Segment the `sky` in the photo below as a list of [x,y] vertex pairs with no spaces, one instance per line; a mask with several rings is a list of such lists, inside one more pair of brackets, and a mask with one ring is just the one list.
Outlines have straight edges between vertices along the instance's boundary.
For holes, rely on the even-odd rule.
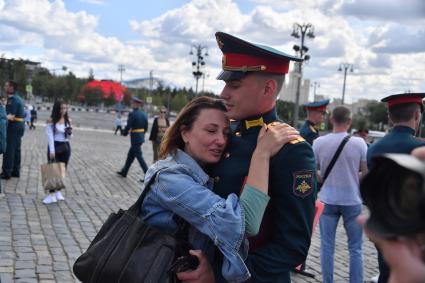
[[408,92],[425,92],[425,0],[170,0],[54,0],[0,0],[0,56],[7,58],[20,58],[41,62],[42,66],[51,69],[58,69],[64,66],[79,77],[87,77],[91,68],[96,79],[120,80],[119,65],[124,65],[123,80],[149,77],[149,72],[173,86],[196,88],[191,63],[195,58],[189,54],[192,46],[204,46],[208,51],[204,82],[199,81],[199,88],[219,94],[224,84],[216,79],[221,67],[221,53],[216,43],[214,35],[217,31],[227,32],[252,42],[264,44],[294,55],[293,44],[300,44],[300,40],[291,36],[294,23],[314,25],[315,39],[306,38],[305,44],[309,49],[310,60],[304,64],[303,76],[318,85],[316,93],[332,98],[342,97],[343,72],[337,71],[341,63],[353,64],[353,72],[347,72],[345,102],[354,102],[361,98],[378,99],[391,94]]

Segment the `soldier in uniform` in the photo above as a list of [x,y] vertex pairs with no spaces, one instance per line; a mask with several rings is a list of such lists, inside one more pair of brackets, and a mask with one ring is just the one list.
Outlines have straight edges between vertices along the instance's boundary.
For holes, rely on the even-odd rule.
[[307,113],[307,119],[304,124],[300,130],[301,135],[311,146],[314,140],[319,136],[319,126],[324,120],[326,113],[326,108],[329,103],[329,99],[325,100],[314,102],[304,104],[305,109]]
[[[372,158],[378,155],[389,153],[402,153],[409,154],[416,148],[425,145],[425,142],[415,138],[415,134],[420,124],[423,107],[422,99],[425,97],[425,93],[408,93],[392,95],[384,98],[380,101],[388,103],[388,110],[389,118],[394,126],[388,134],[380,140],[370,146],[367,153],[367,158],[369,170],[374,166]],[[378,281],[380,283],[388,282],[390,272],[388,266],[384,261],[380,252],[378,250],[378,259],[380,274]]]
[[[0,154],[4,154],[6,149],[7,131],[7,116],[5,108],[3,104],[4,103],[3,98],[4,97],[0,97]],[[0,197],[4,196],[4,194],[2,192],[1,185],[1,181],[0,184]]]
[[[223,32],[217,32],[216,37],[219,47],[223,53],[222,71],[217,78],[226,82],[220,97],[224,100],[229,118],[235,120],[232,124],[233,132],[229,139],[227,149],[218,165],[213,168],[210,174],[215,179],[214,192],[223,197],[233,193],[240,194],[247,176],[251,157],[256,145],[258,134],[263,124],[280,123],[275,107],[276,98],[283,84],[284,74],[288,72],[290,60],[300,61],[300,59],[263,45],[253,44]],[[250,252],[245,262],[251,274],[252,282],[290,282],[290,270],[304,261],[309,250],[315,208],[316,190],[315,162],[312,148],[300,137],[282,148],[270,161],[269,194],[271,198],[260,228],[259,235],[250,239]],[[220,270],[221,266],[214,266],[216,282],[224,282]],[[185,274],[185,280],[195,280],[200,273],[199,268],[189,274]]]
[[126,177],[131,165],[135,158],[137,159],[145,174],[148,168],[148,167],[143,157],[141,147],[144,142],[145,138],[145,134],[148,129],[148,119],[146,113],[140,110],[140,108],[142,105],[143,101],[133,95],[132,100],[132,105],[133,111],[129,113],[127,123],[122,135],[126,136],[130,133],[131,142],[131,146],[128,152],[127,158],[124,166],[121,170],[117,172],[121,177]]
[[15,177],[19,178],[20,174],[21,154],[21,142],[25,127],[24,120],[24,103],[21,97],[16,94],[17,86],[16,82],[10,80],[5,83],[5,91],[8,96],[7,100],[6,109],[8,123],[7,130],[7,145],[5,154],[3,156],[3,161],[1,177],[3,179],[10,179],[11,177]]

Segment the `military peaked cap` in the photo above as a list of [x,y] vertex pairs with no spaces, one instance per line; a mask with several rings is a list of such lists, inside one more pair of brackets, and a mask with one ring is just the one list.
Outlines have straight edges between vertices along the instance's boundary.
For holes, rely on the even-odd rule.
[[234,80],[242,78],[247,72],[261,72],[279,74],[284,74],[288,73],[290,61],[295,61],[300,62],[302,59],[285,53],[275,49],[264,45],[251,43],[226,33],[222,32],[217,32],[215,35],[219,47],[223,53],[222,62],[222,67],[223,71],[218,75],[217,79],[222,80]]

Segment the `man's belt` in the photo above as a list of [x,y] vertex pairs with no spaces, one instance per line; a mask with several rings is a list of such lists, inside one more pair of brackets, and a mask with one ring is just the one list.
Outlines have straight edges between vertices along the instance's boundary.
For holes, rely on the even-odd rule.
[[132,133],[144,133],[145,131],[146,130],[142,128],[140,129],[133,129],[129,131]]
[[24,122],[24,118],[15,117],[13,121],[16,122]]

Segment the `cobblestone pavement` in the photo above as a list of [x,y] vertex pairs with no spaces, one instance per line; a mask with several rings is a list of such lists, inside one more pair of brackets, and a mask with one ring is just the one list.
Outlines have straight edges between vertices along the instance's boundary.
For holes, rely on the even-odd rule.
[[[139,179],[144,175],[136,160],[125,179],[115,173],[124,163],[130,140],[107,131],[85,131],[76,129],[72,142],[72,154],[66,180],[65,201],[46,206],[41,203],[44,196],[39,166],[46,161],[47,140],[44,133],[44,127],[38,127],[34,132],[26,130],[22,148],[22,166],[20,179],[1,180],[5,197],[0,199],[0,273],[1,283],[14,282],[78,282],[72,274],[72,266],[75,260],[87,247],[109,214],[120,209],[129,207],[139,195],[141,186]],[[348,282],[348,253],[345,234],[339,226],[335,260],[335,282]],[[318,233],[315,233],[307,264],[310,270],[317,275],[315,280],[297,275],[293,276],[293,282],[321,282]],[[369,278],[377,272],[375,251],[370,242],[365,242],[364,248],[365,264],[365,278]],[[149,164],[152,160],[151,143],[143,144],[144,157]]]

